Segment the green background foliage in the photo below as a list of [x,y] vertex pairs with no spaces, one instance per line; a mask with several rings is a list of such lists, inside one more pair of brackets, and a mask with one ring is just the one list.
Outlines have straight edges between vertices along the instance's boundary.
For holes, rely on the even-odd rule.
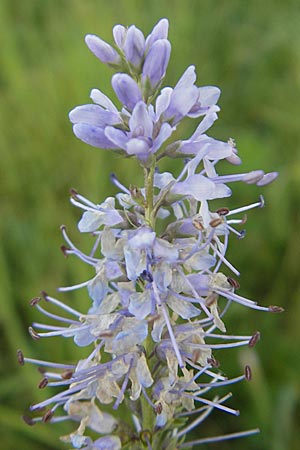
[[[226,319],[229,333],[249,334],[258,329],[262,334],[262,340],[255,349],[216,353],[225,372],[233,376],[241,371],[247,361],[253,368],[253,381],[231,387],[234,394],[230,404],[242,410],[239,419],[216,413],[191,437],[197,438],[259,426],[262,432],[259,437],[204,446],[200,449],[247,450],[298,450],[300,441],[299,408],[300,279],[299,275],[300,137],[299,125],[300,83],[300,7],[298,1],[188,0],[109,0],[1,0],[0,5],[1,62],[0,79],[1,216],[0,271],[1,306],[0,413],[1,449],[50,450],[67,448],[57,437],[71,429],[63,425],[38,425],[29,428],[19,419],[29,404],[45,397],[47,393],[37,390],[39,376],[33,366],[18,367],[15,358],[16,348],[21,347],[28,356],[51,360],[72,361],[85,354],[70,341],[61,339],[35,342],[28,337],[27,327],[32,321],[42,319],[27,303],[43,289],[55,296],[56,286],[72,284],[89,278],[92,274],[81,263],[70,258],[66,261],[58,250],[62,241],[58,225],[66,224],[73,239],[79,243],[83,240],[75,227],[80,213],[68,203],[69,188],[73,187],[97,203],[117,191],[109,182],[109,172],[115,172],[126,184],[142,182],[134,161],[119,159],[107,152],[88,147],[73,136],[67,114],[75,105],[88,103],[90,89],[96,87],[113,96],[110,80],[110,70],[99,62],[86,48],[83,39],[85,33],[94,33],[111,42],[111,27],[118,22],[127,25],[134,23],[147,34],[160,17],[169,17],[172,54],[166,83],[173,84],[191,63],[196,65],[199,85],[214,84],[222,89],[220,118],[209,133],[219,139],[235,138],[245,171],[258,168],[280,171],[280,178],[265,189],[240,184],[233,186],[233,198],[217,206],[235,207],[254,202],[263,191],[267,208],[250,211],[247,225],[248,235],[242,242],[231,238],[230,259],[241,271],[241,293],[264,304],[279,304],[287,310],[283,315],[270,315],[233,306]],[[84,311],[89,303],[86,292],[78,292],[60,297]],[[189,136],[195,124],[189,120],[180,127],[183,138]],[[222,168],[222,174],[237,170],[227,165]]]

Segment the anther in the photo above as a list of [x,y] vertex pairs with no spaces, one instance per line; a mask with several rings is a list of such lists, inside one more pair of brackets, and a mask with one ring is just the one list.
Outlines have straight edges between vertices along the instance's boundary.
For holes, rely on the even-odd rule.
[[258,331],[256,331],[252,336],[250,339],[248,344],[250,348],[253,348],[257,343],[260,339],[260,332]]
[[73,374],[73,371],[69,370],[64,372],[61,374],[62,379],[67,380],[71,378],[72,378]]
[[35,425],[35,422],[28,416],[27,415],[23,415],[22,418],[25,423],[30,426],[31,426]]
[[35,306],[41,301],[41,297],[36,297],[32,299],[31,299],[29,304],[31,304],[29,305],[33,307]]
[[263,195],[260,195],[259,199],[260,197],[260,203],[259,207],[262,208],[265,206],[265,201]]
[[240,225],[244,225],[247,221],[247,214],[244,214],[244,215],[240,223]]
[[229,208],[226,207],[222,207],[218,209],[217,208],[216,213],[221,216],[225,216],[225,215],[229,214],[230,211]]
[[113,336],[115,334],[111,331],[107,330],[108,331],[104,331],[98,334],[100,335],[97,335],[101,338],[109,338]]
[[209,307],[213,305],[217,300],[218,298],[218,294],[214,293],[210,293],[207,297],[205,301],[205,305]]
[[198,230],[200,231],[204,231],[205,228],[204,227],[202,220],[199,218],[194,218],[192,222],[194,227]]
[[192,354],[192,359],[193,363],[197,363],[197,362],[199,359],[201,355],[201,353],[200,349],[196,349],[198,350],[194,350]]
[[47,377],[44,377],[40,382],[38,385],[39,390],[40,389],[44,389],[47,386],[49,381]]
[[251,369],[249,365],[246,365],[245,368],[245,378],[247,381],[251,381],[252,377],[252,373]]
[[209,358],[207,358],[207,363],[211,365],[211,366],[215,368],[219,368],[220,366],[220,362],[213,357]]
[[284,308],[278,306],[272,305],[271,305],[268,307],[270,312],[275,313],[280,313],[284,312]]
[[246,234],[246,230],[244,229],[245,230],[241,230],[239,234],[238,239],[243,239],[244,238]]
[[48,294],[47,295],[46,291],[41,291],[41,293],[40,293],[44,300],[47,300]]
[[66,231],[66,227],[64,224],[60,226],[60,230],[63,232],[64,231]]
[[42,418],[42,420],[45,424],[46,423],[50,421],[54,414],[54,413],[51,409],[47,411]]
[[160,319],[160,315],[159,314],[155,314],[155,315],[148,316],[147,320],[148,324],[151,324],[155,322],[155,321]]
[[69,191],[69,192],[71,196],[72,197],[76,199],[78,194],[78,192],[73,188],[72,187]]
[[31,337],[35,340],[39,340],[40,338],[40,337],[36,331],[30,326],[29,328],[28,326],[28,330]]
[[68,255],[68,251],[70,251],[70,248],[66,247],[65,245],[61,245],[60,249],[65,257],[69,256]]
[[231,277],[227,277],[227,280],[228,282],[233,288],[238,290],[240,287],[240,285],[238,281]]
[[221,218],[217,218],[212,220],[211,220],[209,224],[210,226],[214,228],[218,226],[223,223],[223,220]]
[[22,367],[25,364],[23,352],[19,349],[18,351],[17,349],[17,358],[18,362]]
[[156,405],[155,410],[156,414],[160,415],[162,412],[162,408],[163,410],[161,402],[160,402]]

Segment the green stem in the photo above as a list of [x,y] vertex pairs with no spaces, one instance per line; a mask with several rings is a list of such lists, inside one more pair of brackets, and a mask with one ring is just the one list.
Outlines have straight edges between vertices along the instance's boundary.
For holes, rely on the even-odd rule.
[[154,174],[156,161],[154,157],[152,164],[150,168],[146,168],[144,169],[145,179],[146,201],[145,210],[145,219],[149,226],[153,228],[154,230],[155,222],[155,218],[153,215],[153,204],[154,200],[153,183]]

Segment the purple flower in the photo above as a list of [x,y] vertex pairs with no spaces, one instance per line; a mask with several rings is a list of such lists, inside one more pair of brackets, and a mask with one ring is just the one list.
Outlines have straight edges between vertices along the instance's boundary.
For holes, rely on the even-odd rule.
[[128,155],[133,155],[143,162],[147,161],[150,156],[158,151],[163,143],[168,139],[172,132],[171,126],[164,122],[159,129],[153,121],[153,117],[146,104],[142,100],[135,105],[128,123],[129,127],[129,131],[125,131],[109,126],[105,128],[105,135],[109,141],[113,143],[115,147],[125,150]]
[[148,84],[150,84],[150,93],[152,94],[164,77],[165,75],[169,60],[171,51],[171,46],[168,40],[164,39],[160,39],[155,41],[153,45],[150,48],[146,56],[142,71],[142,79],[145,92],[149,93],[148,92],[149,89]]
[[109,65],[116,66],[120,65],[121,59],[119,55],[114,48],[104,41],[97,36],[88,34],[85,38],[85,42],[94,55],[104,63]]

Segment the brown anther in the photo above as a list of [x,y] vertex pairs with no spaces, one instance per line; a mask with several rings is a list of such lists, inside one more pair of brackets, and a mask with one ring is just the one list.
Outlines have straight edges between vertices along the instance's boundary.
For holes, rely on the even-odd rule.
[[75,190],[77,189],[71,188],[69,191],[69,192],[72,197],[76,199],[78,194],[79,193]]
[[54,413],[51,409],[47,411],[42,418],[42,420],[45,424],[46,423],[50,421],[54,414]]
[[23,415],[22,418],[25,423],[30,426],[31,426],[35,425],[35,422],[28,416],[27,415]]
[[30,326],[29,328],[28,326],[28,330],[31,337],[35,340],[39,340],[40,338],[40,337],[36,331]]
[[197,362],[199,359],[201,355],[201,353],[200,349],[195,349],[192,353],[192,359],[193,363],[197,363]]
[[17,351],[17,358],[18,362],[22,367],[25,364],[23,352],[19,349]]
[[43,299],[46,300],[47,300],[48,294],[47,295],[46,291],[41,291],[41,293],[40,293]]
[[230,211],[229,208],[225,207],[220,207],[222,208],[217,209],[216,212],[218,215],[223,216],[227,215]]
[[250,339],[248,344],[250,348],[253,348],[257,343],[260,339],[260,333],[261,332],[257,331],[252,335],[251,339]]
[[238,281],[231,277],[227,277],[227,280],[230,285],[235,289],[239,289],[240,287],[240,285]]
[[220,366],[220,362],[213,357],[209,358],[207,358],[207,363],[211,365],[211,366],[215,368],[219,368]]
[[209,224],[210,226],[214,228],[218,226],[223,223],[223,220],[221,218],[217,218],[212,220],[211,220]]
[[73,374],[73,371],[69,370],[66,371],[61,374],[62,379],[66,380],[72,378]]
[[204,231],[205,228],[204,227],[202,220],[198,218],[194,218],[192,222],[194,227],[198,230],[200,231]]
[[210,293],[207,297],[205,301],[205,305],[208,307],[212,306],[217,300],[218,298],[218,294],[214,293]]
[[63,223],[60,227],[61,232],[62,231],[66,231],[66,227]]
[[155,315],[148,316],[147,320],[148,324],[152,324],[156,321],[159,320],[160,316],[159,314],[155,314]]
[[161,402],[160,402],[156,405],[155,410],[156,414],[160,415],[161,414],[163,409],[162,406]]
[[251,381],[252,377],[252,373],[251,369],[249,365],[246,365],[245,368],[245,378],[247,381]]
[[60,249],[65,257],[69,256],[68,255],[68,251],[70,251],[70,248],[66,247],[65,245],[61,245]]
[[280,313],[284,312],[284,308],[278,306],[272,305],[271,305],[268,307],[270,312],[275,313]]
[[41,301],[41,297],[36,297],[32,299],[31,299],[29,303],[30,305],[30,306],[34,307],[35,306]]
[[244,225],[247,221],[247,214],[244,214],[244,215],[240,223],[240,225]]
[[109,338],[113,336],[114,334],[113,332],[109,330],[106,330],[100,333],[99,334],[99,338],[104,338],[108,337]]
[[44,377],[40,382],[38,385],[39,390],[40,389],[44,389],[47,386],[49,381],[47,377]]

